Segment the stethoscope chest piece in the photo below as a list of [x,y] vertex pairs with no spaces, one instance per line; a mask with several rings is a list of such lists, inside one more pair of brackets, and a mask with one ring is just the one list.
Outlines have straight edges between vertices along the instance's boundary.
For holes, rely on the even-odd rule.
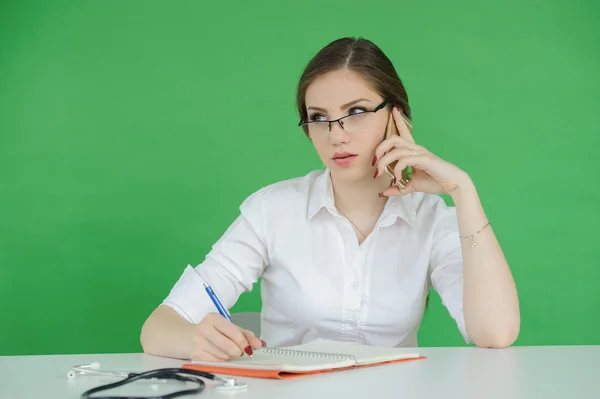
[[222,377],[219,379],[223,380],[223,382],[215,387],[216,390],[222,392],[240,391],[248,388],[248,385],[246,383],[238,381],[232,378],[226,378]]

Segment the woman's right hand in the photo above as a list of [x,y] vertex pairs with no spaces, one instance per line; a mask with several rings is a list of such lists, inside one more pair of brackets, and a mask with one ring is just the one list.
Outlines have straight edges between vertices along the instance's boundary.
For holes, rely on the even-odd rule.
[[201,322],[194,327],[194,331],[191,356],[191,360],[212,361],[225,361],[242,356],[248,347],[256,349],[267,345],[264,342],[257,338],[253,332],[241,328],[230,322],[218,313],[208,313]]

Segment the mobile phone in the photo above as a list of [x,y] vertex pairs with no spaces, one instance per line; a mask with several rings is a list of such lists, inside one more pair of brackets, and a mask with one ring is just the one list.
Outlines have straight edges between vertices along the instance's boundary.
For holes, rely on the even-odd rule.
[[[408,166],[402,170],[400,177],[396,179],[396,185],[404,189],[412,177],[412,167]],[[388,118],[385,135],[384,139],[387,139],[393,135],[399,135],[399,132],[397,128],[393,117],[392,112],[390,112]],[[385,167],[385,172],[392,180],[391,186],[393,184],[394,178],[396,178],[395,174],[394,169],[398,161],[394,161]],[[412,134],[412,124],[408,118],[404,114],[401,109],[400,114],[411,132]]]

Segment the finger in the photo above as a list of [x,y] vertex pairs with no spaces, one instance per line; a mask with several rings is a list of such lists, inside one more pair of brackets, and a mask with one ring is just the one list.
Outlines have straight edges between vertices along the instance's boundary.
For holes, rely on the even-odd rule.
[[[425,150],[414,150],[407,148],[401,148],[399,149],[395,149],[390,152],[382,157],[377,164],[377,168],[374,174],[374,178],[384,173],[389,165],[396,161],[410,157],[419,156],[425,154]],[[400,178],[403,168],[398,170],[396,165],[394,168],[394,175]]]
[[399,132],[400,136],[408,140],[413,143],[415,143],[414,139],[412,135],[412,124],[410,120],[403,114],[397,106],[394,106],[392,112],[396,126]]
[[239,344],[221,332],[215,329],[215,333],[207,337],[208,341],[213,345],[231,357],[237,357],[242,356],[244,352],[244,348],[248,347],[248,344]]
[[[240,328],[224,318],[218,318],[213,325],[218,332],[220,332],[223,338],[227,338],[227,342],[220,340],[224,346],[226,346],[229,354],[237,349],[231,347],[230,343],[238,347],[240,351],[244,351],[246,347],[250,345],[244,334],[242,332]],[[223,349],[227,349],[224,347],[220,347]]]
[[241,331],[244,335],[252,348],[255,349],[260,348],[264,346],[262,341],[256,337],[256,336],[253,332],[249,330],[241,329]]
[[209,353],[212,357],[217,358],[221,360],[229,360],[230,356],[219,348],[214,346],[214,344],[209,340],[209,336],[215,334],[219,334],[212,326],[208,325],[209,326],[204,326],[196,332],[194,336],[193,343],[193,353],[199,353],[204,352]]
[[375,152],[376,159],[382,158],[384,154],[389,152],[395,148],[407,148],[415,150],[423,149],[423,147],[419,146],[412,142],[400,136],[394,135],[383,141],[377,148]]
[[210,361],[215,362],[221,362],[229,360],[228,356],[224,357],[218,356],[216,356],[206,350],[202,349],[192,354],[191,359],[192,360]]
[[398,180],[402,175],[402,171],[409,166],[411,166],[414,174],[415,168],[423,169],[427,169],[428,156],[424,153],[415,155],[407,156],[400,158],[394,167],[393,172]]
[[381,194],[380,192],[380,196],[386,197],[393,196],[401,196],[415,191],[412,185],[410,183],[404,188],[402,188],[396,185],[386,188]]
[[386,172],[386,167],[392,163],[401,159],[405,157],[411,156],[411,149],[407,148],[401,148],[399,149],[394,149],[389,152],[380,159],[377,163],[377,167],[373,177],[375,178],[381,175]]
[[210,338],[207,338],[206,343],[202,348],[205,352],[210,354],[215,357],[222,360],[228,360],[234,357],[239,357],[243,354],[237,349],[237,346],[233,345],[232,346],[236,350],[231,353],[223,349],[217,344],[213,342]]
[[414,169],[417,168],[422,169],[426,169],[427,156],[424,154],[417,154],[415,155],[401,158],[397,163],[394,168],[394,173],[398,176],[401,174],[402,170],[410,166]]
[[243,355],[243,350],[232,340],[219,331],[215,329],[213,333],[206,336],[207,341],[214,347],[220,351],[224,353],[229,357],[238,357]]

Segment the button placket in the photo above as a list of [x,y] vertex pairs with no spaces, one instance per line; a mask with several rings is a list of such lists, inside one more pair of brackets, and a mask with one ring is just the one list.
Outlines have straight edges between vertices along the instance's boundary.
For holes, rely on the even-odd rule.
[[[353,337],[355,334],[355,327],[353,321],[352,303],[353,293],[352,283],[354,280],[354,274],[351,267],[343,267],[343,288],[342,315],[340,334],[340,338],[344,341],[352,341]],[[343,243],[342,261],[345,265],[349,264],[354,257],[355,245],[350,234],[354,237],[354,232],[347,222],[347,221],[340,217],[343,227],[341,236]]]
[[[361,283],[360,310],[360,314],[358,326],[359,327],[357,340],[362,341],[364,336],[365,327],[367,323],[369,311],[370,277],[372,266],[369,262],[369,254],[374,252],[373,246],[374,241],[370,241],[369,245],[364,246],[360,251],[359,256],[361,268],[360,269]],[[373,235],[377,234],[378,228],[376,225]]]

